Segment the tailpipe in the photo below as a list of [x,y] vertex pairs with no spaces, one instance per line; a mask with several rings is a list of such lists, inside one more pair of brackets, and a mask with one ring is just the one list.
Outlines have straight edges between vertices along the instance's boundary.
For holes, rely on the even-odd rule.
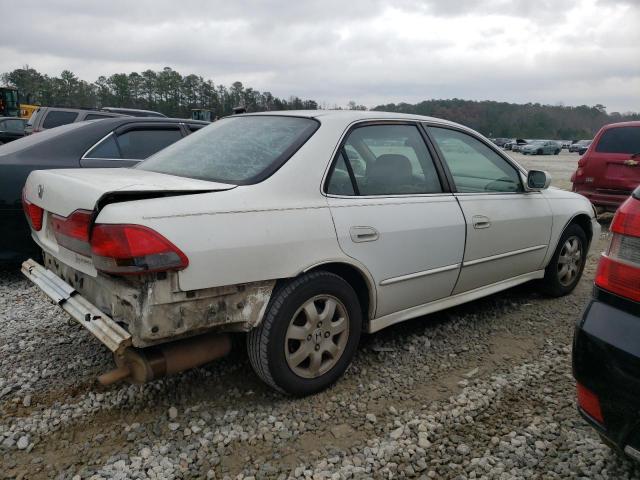
[[206,334],[143,349],[129,347],[115,357],[117,368],[98,376],[99,383],[103,385],[109,385],[122,380],[140,384],[165,376],[182,372],[205,364],[227,355],[231,349],[231,340],[228,334]]

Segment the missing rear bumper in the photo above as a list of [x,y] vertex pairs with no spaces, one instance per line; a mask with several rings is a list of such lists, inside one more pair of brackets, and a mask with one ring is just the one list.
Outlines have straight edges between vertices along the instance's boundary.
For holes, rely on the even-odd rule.
[[65,282],[52,272],[30,258],[22,264],[21,271],[28,279],[42,290],[50,299],[64,310],[82,326],[90,332],[114,353],[119,354],[132,344],[132,336],[111,318],[79,294],[75,288]]

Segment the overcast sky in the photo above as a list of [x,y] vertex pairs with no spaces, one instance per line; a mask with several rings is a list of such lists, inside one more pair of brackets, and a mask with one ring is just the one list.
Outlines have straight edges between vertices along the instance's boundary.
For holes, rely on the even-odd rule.
[[65,68],[92,82],[100,75],[171,67],[183,74],[194,73],[229,86],[234,80],[278,96],[298,95],[331,105],[345,105],[350,99],[370,107],[384,103],[440,98],[486,99],[521,103],[532,102],[572,105],[603,103],[609,111],[640,111],[640,0],[326,0],[320,1],[286,0],[253,1],[165,0],[92,1],[76,0],[4,2],[3,40],[0,44],[0,73],[28,64],[41,72],[57,76]]

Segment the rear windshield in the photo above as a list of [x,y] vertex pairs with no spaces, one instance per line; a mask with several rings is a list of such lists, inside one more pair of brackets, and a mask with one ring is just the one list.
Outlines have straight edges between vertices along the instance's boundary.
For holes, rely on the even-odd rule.
[[12,154],[50,140],[71,131],[86,125],[84,122],[79,122],[61,126],[54,129],[49,129],[35,134],[29,135],[0,146],[0,156]]
[[307,118],[283,116],[259,115],[261,116],[247,116],[227,117],[195,132],[144,161],[135,168],[185,177],[235,184],[250,184],[260,182],[272,174],[294,154],[311,136],[319,126],[319,121]]
[[596,148],[596,152],[629,154],[640,153],[640,127],[626,126],[628,127],[618,127],[609,129],[604,131],[600,139]]

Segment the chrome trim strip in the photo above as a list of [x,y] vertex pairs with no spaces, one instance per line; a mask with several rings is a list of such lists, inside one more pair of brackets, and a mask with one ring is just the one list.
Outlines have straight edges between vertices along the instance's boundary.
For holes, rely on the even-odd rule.
[[81,160],[90,159],[96,159],[92,157],[87,157],[87,154],[103,142],[105,141],[115,133],[111,131],[95,143],[89,148],[88,148],[86,152],[82,155]]
[[380,286],[390,285],[393,284],[426,276],[430,275],[449,271],[454,270],[460,268],[461,264],[457,263],[458,264],[454,264],[433,269],[422,271],[417,272],[396,277],[389,278],[381,281]]
[[547,248],[549,245],[540,245],[513,251],[482,258],[469,261],[463,262],[463,267],[471,266],[475,265],[512,256],[530,252]]

